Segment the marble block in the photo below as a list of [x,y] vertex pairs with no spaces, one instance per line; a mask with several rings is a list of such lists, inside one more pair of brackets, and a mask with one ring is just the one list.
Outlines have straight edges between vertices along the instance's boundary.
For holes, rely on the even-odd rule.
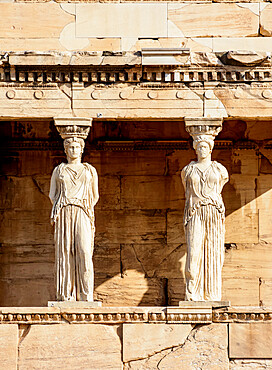
[[179,325],[177,324],[167,324],[169,325],[162,324],[139,323],[135,324],[123,324],[123,361],[126,362],[138,360],[147,357],[151,356],[158,352],[173,346],[179,346],[183,345],[186,339],[192,330],[194,325],[188,324]]
[[218,308],[223,307],[228,307],[232,304],[231,303],[230,301],[180,301],[179,303],[179,307],[188,308],[201,307],[205,308],[206,307]]
[[0,354],[1,368],[4,369],[16,369],[17,367],[18,353],[18,326],[16,325],[2,324],[0,326],[0,350],[1,348]]
[[272,324],[268,322],[260,323],[244,323],[240,324],[236,323],[229,324],[229,350],[230,358],[235,359],[253,358],[260,359],[264,358],[271,359],[272,357],[272,350],[271,352],[272,341],[271,336]]
[[85,301],[49,301],[48,303],[48,307],[70,308],[75,308],[79,309],[86,308],[94,308],[103,306],[101,301],[95,301],[91,302]]

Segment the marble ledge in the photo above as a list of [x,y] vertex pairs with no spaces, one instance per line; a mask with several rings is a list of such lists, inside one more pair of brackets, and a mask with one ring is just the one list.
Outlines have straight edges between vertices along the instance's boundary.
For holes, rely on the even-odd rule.
[[63,310],[68,309],[74,309],[78,310],[85,309],[93,308],[97,308],[102,306],[102,302],[100,301],[86,302],[88,301],[49,301],[48,303],[48,307],[57,307]]
[[253,306],[237,307],[234,306],[221,308],[213,308],[209,306],[182,307],[178,306],[170,306],[166,307],[103,307],[83,308],[37,307],[4,307],[0,308],[0,324],[61,324],[68,323],[95,324],[148,323],[198,324],[223,323],[228,323],[235,322],[239,323],[262,322],[272,322],[272,307],[251,307]]

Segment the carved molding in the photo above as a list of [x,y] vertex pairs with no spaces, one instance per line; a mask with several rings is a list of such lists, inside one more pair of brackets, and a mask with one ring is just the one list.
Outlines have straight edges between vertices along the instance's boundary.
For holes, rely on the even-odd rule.
[[[125,151],[148,150],[188,150],[190,147],[190,140],[185,141],[108,141],[99,141],[95,143],[86,143],[86,150],[111,151]],[[23,140],[21,141],[16,140],[12,141],[6,141],[1,144],[0,151],[5,151],[14,150],[18,151],[23,150],[59,150],[63,151],[63,147],[61,141]],[[258,146],[255,142],[247,141],[233,142],[229,140],[216,140],[215,143],[214,149],[227,150],[235,149],[246,150],[258,150]],[[272,149],[272,144],[269,142],[264,145],[264,149]]]
[[212,317],[213,322],[235,322],[239,323],[256,322],[267,322],[272,321],[272,309],[270,308],[265,308],[267,309],[256,310],[252,309],[238,310],[236,311],[232,309],[231,312],[218,311],[214,311],[213,314],[213,319]]
[[196,118],[186,118],[185,116],[185,126],[186,130],[192,137],[194,141],[200,140],[199,139],[202,135],[209,136],[213,141],[215,138],[219,133],[222,129],[223,118],[206,118],[202,117]]
[[59,117],[54,117],[54,123],[59,133],[63,140],[64,139],[73,137],[77,137],[82,139],[86,139],[89,133],[91,125],[92,125],[92,119],[90,118],[71,117],[67,118]]
[[[240,63],[233,65],[228,63],[224,64],[216,54],[209,53],[211,58],[207,58],[206,53],[192,52],[187,49],[170,49],[160,48],[158,49],[144,49],[140,52],[100,52],[66,53],[52,53],[31,52],[25,53],[15,52],[5,53],[1,60],[0,67],[0,81],[10,81],[22,83],[31,82],[37,83],[66,82],[104,83],[129,82],[153,81],[170,83],[207,82],[214,81],[231,83],[238,82],[271,81],[272,67],[267,56],[263,62],[252,65]],[[172,57],[179,55],[178,61]],[[181,58],[182,54],[186,57]],[[188,62],[189,54],[191,57]]]
[[272,307],[261,308],[251,307],[238,308],[232,307],[224,309],[212,309],[210,313],[206,310],[200,313],[195,309],[189,309],[185,312],[179,313],[180,307],[166,307],[147,307],[143,308],[135,307],[126,308],[124,307],[116,308],[106,307],[108,308],[82,309],[63,309],[61,313],[59,309],[45,308],[23,308],[5,307],[0,312],[0,324],[53,324],[67,322],[71,323],[94,324],[138,323],[144,322],[157,323],[190,323],[195,324],[224,323],[235,322],[239,323],[260,322],[272,322]]
[[146,150],[187,150],[190,148],[190,144],[188,140],[166,141],[141,141],[98,141],[95,147],[99,150],[108,151],[125,151]]
[[127,119],[125,120],[168,119],[180,120],[184,117],[232,117],[244,119],[272,119],[272,82],[268,83],[247,85],[243,84],[197,85],[193,83],[176,85],[160,83],[154,84],[140,84],[121,83],[109,85],[105,84],[94,84],[74,83],[70,85],[66,83],[44,84],[36,85],[32,83],[20,84],[16,82],[12,88],[12,83],[0,83],[1,97],[0,108],[2,120],[27,118],[50,119],[55,116],[63,116],[70,117],[74,116],[98,118],[104,120]]
[[244,68],[232,66],[227,68],[212,67],[192,68],[194,67],[180,68],[177,70],[168,66],[153,67],[149,66],[144,66],[143,71],[133,67],[127,67],[119,68],[113,65],[110,67],[92,67],[88,68],[72,67],[67,68],[54,66],[54,68],[45,65],[44,68],[30,67],[26,68],[22,67],[14,69],[14,72],[7,68],[5,70],[0,68],[0,82],[28,83],[43,84],[57,83],[61,82],[66,83],[78,82],[89,83],[110,84],[118,82],[138,83],[143,82],[151,82],[164,83],[164,85],[186,83],[220,82],[229,83],[258,82],[263,83],[270,82],[272,75],[272,68],[266,67]]

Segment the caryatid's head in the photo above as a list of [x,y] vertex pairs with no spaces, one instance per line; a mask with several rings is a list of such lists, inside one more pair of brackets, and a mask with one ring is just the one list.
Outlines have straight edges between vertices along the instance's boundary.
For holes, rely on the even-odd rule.
[[75,159],[81,157],[84,149],[85,144],[83,139],[75,137],[71,137],[64,140],[64,143],[63,143],[66,156],[72,159]]
[[213,149],[214,145],[214,136],[212,135],[208,135],[202,134],[204,135],[198,135],[193,137],[193,146],[196,152],[198,159],[203,159],[208,157],[211,153]]

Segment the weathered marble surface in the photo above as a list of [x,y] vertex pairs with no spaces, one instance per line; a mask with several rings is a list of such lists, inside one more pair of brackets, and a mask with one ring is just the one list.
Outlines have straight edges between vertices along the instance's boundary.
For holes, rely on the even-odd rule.
[[96,307],[101,307],[101,302],[97,301],[53,301],[48,301],[48,307],[57,307],[61,309],[85,309]]
[[20,355],[18,364],[20,369],[41,368],[46,368],[63,369],[64,363],[66,368],[75,369],[122,369],[121,354],[121,346],[120,339],[118,335],[118,326],[96,325],[85,325],[75,324],[73,325],[33,325],[30,330],[26,327],[24,337],[19,346]]
[[18,339],[19,335],[18,326],[16,325],[1,324],[0,327],[0,355],[1,367],[4,369],[16,369],[17,367],[18,353]]
[[227,335],[227,325],[223,324],[219,326],[214,324],[197,328],[193,329],[183,345],[174,347],[170,349],[166,349],[152,356],[136,361],[132,361],[126,365],[125,369],[131,369],[135,370],[146,369],[153,369],[157,368],[162,369],[190,369],[199,368],[216,370],[217,369],[224,370],[228,369],[228,365],[229,363],[227,350],[228,346]]
[[[129,362],[149,357],[162,350],[169,347],[179,346],[183,344],[194,326],[190,324],[179,325],[171,324],[166,325],[164,324],[125,324],[123,327],[123,362]],[[142,342],[144,337],[144,343]]]
[[54,169],[51,180],[49,197],[53,205],[51,216],[51,221],[55,228],[56,289],[56,298],[60,301],[93,301],[94,277],[92,255],[93,257],[95,228],[94,221],[94,207],[99,199],[98,186],[98,178],[97,173],[94,167],[87,163],[81,163],[81,158],[84,147],[84,141],[82,137],[87,137],[89,128],[85,131],[80,125],[79,127],[75,126],[63,126],[57,127],[60,132],[61,136],[65,138],[64,143],[65,152],[67,157],[67,164],[62,163]]
[[[186,300],[193,301],[220,301],[222,292],[222,270],[224,258],[224,238],[225,230],[224,226],[225,214],[225,209],[222,197],[221,192],[228,179],[228,173],[226,169],[222,164],[211,160],[211,154],[214,144],[214,139],[218,131],[213,127],[205,126],[201,126],[201,119],[199,119],[199,126],[187,126],[189,132],[192,136],[194,141],[193,145],[197,155],[197,161],[193,161],[182,169],[181,175],[186,197],[184,215],[184,224],[187,247],[187,257],[185,270],[186,284]],[[210,123],[205,121],[207,126]]]
[[272,323],[264,322],[261,326],[256,323],[240,324],[230,324],[229,331],[229,348],[230,358],[235,359],[251,358],[264,359],[272,359],[272,354],[271,350],[272,342],[271,337]]
[[[125,51],[133,49],[141,50],[141,46],[146,47],[189,47],[193,49],[207,51],[216,50],[219,44],[226,50],[271,50],[271,9],[270,5],[259,7],[258,3],[251,2],[248,4],[222,1],[215,3],[195,3],[188,1],[183,3],[169,4],[165,1],[154,3],[141,3],[137,0],[132,2],[102,4],[97,2],[70,4],[63,1],[59,4],[41,0],[34,2],[29,2],[27,10],[21,0],[19,4],[12,1],[1,3],[0,10],[3,15],[1,26],[1,50],[40,50],[48,51],[52,50],[63,51],[72,50],[91,51],[95,50],[116,51]],[[123,27],[122,22],[114,21],[120,17],[129,18],[129,27]],[[108,21],[102,24],[96,21],[102,14]],[[45,21],[43,15],[44,9],[50,16],[50,21]],[[234,48],[229,47],[234,40]],[[200,16],[204,13],[208,15],[206,17]],[[150,18],[149,13],[155,16]],[[255,40],[251,40],[253,35]]]

